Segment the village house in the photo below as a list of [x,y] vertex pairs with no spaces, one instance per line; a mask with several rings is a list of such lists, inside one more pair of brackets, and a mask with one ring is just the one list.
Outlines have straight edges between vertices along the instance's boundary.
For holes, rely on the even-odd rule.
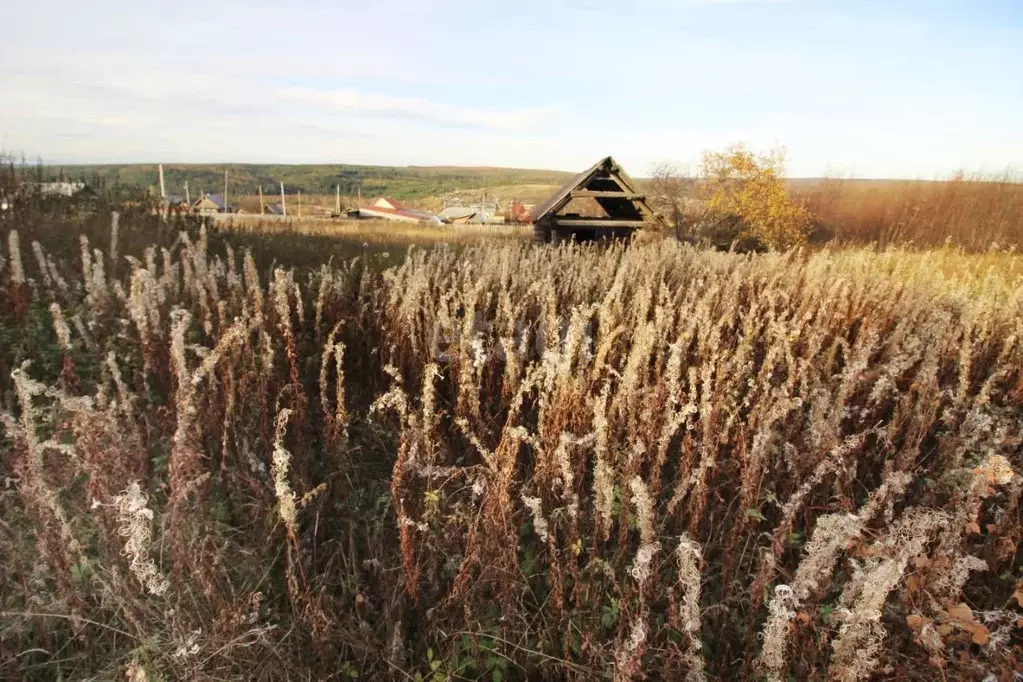
[[349,212],[349,216],[362,219],[381,219],[402,222],[424,223],[441,224],[441,220],[438,216],[422,211],[405,207],[395,199],[385,197],[377,200],[368,207],[360,207]]
[[201,214],[230,213],[234,212],[232,206],[225,203],[224,197],[220,194],[203,194],[203,196],[194,202],[192,206],[192,210]]

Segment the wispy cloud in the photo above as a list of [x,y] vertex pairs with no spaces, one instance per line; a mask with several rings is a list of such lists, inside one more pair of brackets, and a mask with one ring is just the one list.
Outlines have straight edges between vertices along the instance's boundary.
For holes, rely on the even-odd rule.
[[487,128],[495,130],[523,130],[533,128],[548,120],[558,112],[554,107],[504,110],[455,106],[420,98],[400,97],[352,89],[321,90],[306,88],[279,88],[274,93],[277,99],[304,103],[330,111],[338,111],[373,117],[411,119],[440,124]]

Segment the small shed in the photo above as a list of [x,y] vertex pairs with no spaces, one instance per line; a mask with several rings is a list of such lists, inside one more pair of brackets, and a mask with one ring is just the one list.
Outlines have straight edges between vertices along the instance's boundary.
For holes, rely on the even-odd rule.
[[642,228],[659,221],[642,194],[638,193],[634,182],[609,155],[570,180],[545,202],[536,206],[530,215],[536,241],[548,243],[626,238]]

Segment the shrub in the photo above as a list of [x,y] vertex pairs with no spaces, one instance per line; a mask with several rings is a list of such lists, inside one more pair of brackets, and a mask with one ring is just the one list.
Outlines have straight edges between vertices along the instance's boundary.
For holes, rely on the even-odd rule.
[[740,145],[735,145],[722,152],[706,152],[703,158],[700,188],[710,212],[707,229],[715,242],[740,240],[750,246],[759,246],[775,249],[784,249],[804,243],[810,231],[812,221],[808,210],[789,196],[784,181],[784,151],[778,150],[758,156]]

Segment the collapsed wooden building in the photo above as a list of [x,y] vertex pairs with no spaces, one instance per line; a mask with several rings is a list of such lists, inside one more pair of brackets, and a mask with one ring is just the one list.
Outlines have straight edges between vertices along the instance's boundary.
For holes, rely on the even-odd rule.
[[627,238],[643,227],[654,224],[659,220],[646,202],[646,197],[637,191],[635,183],[609,155],[573,178],[545,202],[535,207],[530,215],[534,228],[535,241],[554,243],[566,241],[584,241]]

